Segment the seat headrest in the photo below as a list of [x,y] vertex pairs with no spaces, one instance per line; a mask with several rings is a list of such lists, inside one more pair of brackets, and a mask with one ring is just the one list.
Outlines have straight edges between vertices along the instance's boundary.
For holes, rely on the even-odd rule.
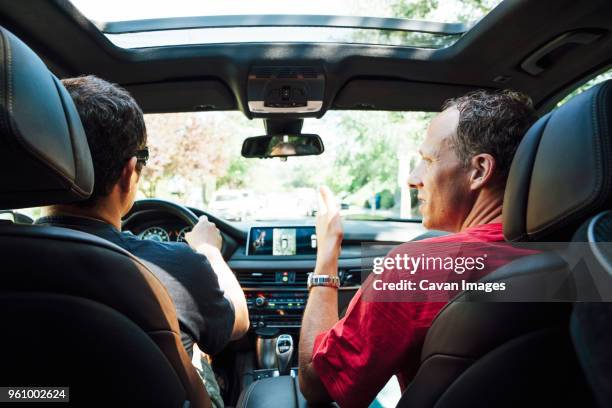
[[569,240],[572,232],[581,222],[603,209],[609,208],[612,201],[612,81],[607,81],[587,90],[541,118],[531,127],[520,144],[512,163],[507,182],[503,207],[504,237],[510,241],[554,241]]
[[71,202],[85,199],[91,195],[94,179],[93,165],[86,137],[76,109],[70,96],[59,80],[50,72],[38,56],[26,45],[6,29],[0,26],[0,175],[0,209],[19,208]]

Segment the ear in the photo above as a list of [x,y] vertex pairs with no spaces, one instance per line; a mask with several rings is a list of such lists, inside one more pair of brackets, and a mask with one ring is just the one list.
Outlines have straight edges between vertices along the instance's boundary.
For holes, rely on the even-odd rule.
[[494,157],[486,152],[472,157],[470,164],[470,175],[469,184],[472,191],[478,190],[490,185],[492,181],[496,167],[496,162]]
[[118,185],[120,189],[123,193],[129,193],[132,187],[132,177],[137,174],[136,170],[137,158],[133,156],[124,166],[119,180]]

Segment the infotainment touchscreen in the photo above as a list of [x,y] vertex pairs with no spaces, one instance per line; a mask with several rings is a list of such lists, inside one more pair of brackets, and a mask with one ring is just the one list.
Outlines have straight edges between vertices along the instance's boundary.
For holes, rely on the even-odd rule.
[[316,254],[317,241],[314,227],[304,227],[253,227],[250,229],[247,249],[247,255],[261,255],[288,256],[310,254]]

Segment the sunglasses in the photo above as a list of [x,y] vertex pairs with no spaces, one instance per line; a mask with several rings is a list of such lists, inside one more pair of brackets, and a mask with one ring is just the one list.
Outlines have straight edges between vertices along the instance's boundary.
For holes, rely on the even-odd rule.
[[145,147],[145,148],[138,150],[135,155],[138,163],[142,163],[143,166],[146,166],[147,162],[149,158],[149,152],[148,147]]

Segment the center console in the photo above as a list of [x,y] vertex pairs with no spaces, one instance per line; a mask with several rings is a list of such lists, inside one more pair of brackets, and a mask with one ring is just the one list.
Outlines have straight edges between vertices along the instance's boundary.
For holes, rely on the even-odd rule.
[[[237,406],[244,407],[280,406],[277,401],[286,397],[288,407],[306,405],[297,385],[297,352],[301,323],[308,297],[307,282],[308,273],[314,270],[317,242],[314,226],[287,226],[283,225],[274,227],[260,226],[251,228],[245,246],[236,250],[239,254],[233,257],[231,266],[245,294],[250,320],[251,329],[248,336],[249,350],[240,371],[242,396]],[[354,286],[354,280],[360,277],[352,265],[339,269],[341,283]]]
[[265,260],[267,265],[273,266],[282,260],[295,259],[301,258],[307,262],[306,266],[310,269],[277,269],[265,270],[257,269],[236,271],[237,277],[245,293],[250,316],[251,327],[255,329],[265,327],[284,329],[299,329],[308,294],[306,287],[307,274],[314,268],[317,241],[314,226],[283,226],[273,227],[261,226],[250,228],[245,249],[245,259],[261,261]]
[[[309,406],[300,391],[297,377],[298,373],[297,368],[292,368],[291,363],[295,348],[294,340],[290,334],[279,334],[279,329],[264,328],[255,330],[257,336],[256,351],[258,362],[260,369],[254,370],[252,381],[244,387],[236,406],[238,408],[263,408],[273,407],[296,408],[305,408]],[[337,408],[337,404],[331,403],[323,406]]]
[[301,324],[301,320],[306,304],[308,293],[306,289],[291,288],[275,289],[245,288],[245,294],[252,328],[269,327],[283,329],[298,329]]

